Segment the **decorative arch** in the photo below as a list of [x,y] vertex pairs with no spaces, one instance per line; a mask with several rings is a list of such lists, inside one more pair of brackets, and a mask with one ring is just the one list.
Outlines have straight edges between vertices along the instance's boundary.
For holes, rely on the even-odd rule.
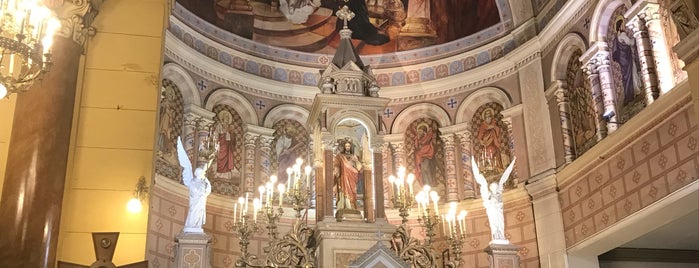
[[371,116],[362,111],[356,110],[344,110],[333,114],[333,116],[327,119],[331,127],[332,125],[332,133],[335,133],[336,127],[343,121],[350,119],[357,121],[364,125],[369,133],[369,138],[373,137],[378,134],[378,130]]
[[485,87],[476,91],[470,95],[462,102],[457,111],[455,119],[455,124],[467,123],[468,124],[478,108],[487,103],[494,102],[499,103],[506,110],[512,106],[512,101],[505,91],[494,87]]
[[201,97],[199,93],[196,89],[196,85],[194,81],[188,72],[182,67],[175,63],[168,63],[163,66],[162,77],[164,79],[170,80],[174,85],[176,85],[182,95],[185,104],[193,104],[197,106],[202,106],[202,102]]
[[396,118],[391,129],[391,133],[404,133],[412,122],[416,119],[425,117],[430,118],[438,122],[440,127],[443,127],[451,125],[451,120],[445,110],[435,104],[429,103],[420,103],[408,107],[399,113]]
[[606,37],[609,22],[611,17],[614,10],[621,5],[625,5],[629,7],[633,4],[628,0],[601,0],[595,8],[591,22],[589,35],[589,44],[601,41],[606,41]]
[[[304,108],[296,105],[290,104],[283,104],[275,107],[270,110],[267,114],[263,122],[263,126],[267,128],[273,128],[273,125],[277,122],[284,119],[289,119],[297,121],[303,124],[306,122],[309,116],[310,112]],[[253,109],[251,105],[249,109]]]
[[238,113],[242,119],[244,123],[254,125],[259,125],[258,117],[253,106],[249,102],[248,100],[238,93],[228,88],[220,88],[222,89],[215,90],[212,94],[208,96],[206,102],[205,109],[211,111],[216,105],[220,104],[227,105],[234,108]]
[[568,33],[562,40],[558,45],[554,55],[553,61],[553,65],[551,69],[551,77],[552,81],[559,80],[565,80],[566,78],[568,63],[571,55],[577,50],[584,52],[587,50],[585,41],[584,41],[582,36],[578,33]]

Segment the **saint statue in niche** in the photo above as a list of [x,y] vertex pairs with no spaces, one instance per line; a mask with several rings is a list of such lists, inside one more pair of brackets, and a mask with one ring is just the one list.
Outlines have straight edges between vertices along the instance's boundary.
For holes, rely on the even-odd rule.
[[358,157],[354,153],[354,147],[351,139],[347,138],[338,143],[339,151],[335,156],[333,163],[333,174],[335,182],[335,186],[337,195],[337,199],[336,206],[338,210],[349,209],[357,209],[357,190],[360,172],[362,165]]

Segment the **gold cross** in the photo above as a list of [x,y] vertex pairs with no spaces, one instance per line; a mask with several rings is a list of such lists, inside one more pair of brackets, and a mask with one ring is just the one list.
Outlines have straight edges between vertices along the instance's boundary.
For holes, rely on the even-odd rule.
[[348,22],[349,21],[353,18],[354,18],[355,15],[346,5],[344,6],[336,12],[336,16],[340,19],[344,21],[344,28],[347,28]]

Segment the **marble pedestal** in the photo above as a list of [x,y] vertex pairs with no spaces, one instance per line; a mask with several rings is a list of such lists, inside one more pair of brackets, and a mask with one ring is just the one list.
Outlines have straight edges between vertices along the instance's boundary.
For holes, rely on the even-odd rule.
[[517,254],[520,247],[510,244],[490,244],[484,251],[488,254],[488,258],[490,263],[490,268],[520,268],[520,263],[519,257]]
[[372,248],[379,241],[389,246],[392,233],[396,230],[395,226],[387,223],[384,219],[379,219],[374,223],[348,222],[336,222],[334,218],[325,218],[327,219],[317,224],[315,232],[315,238],[319,245],[317,252],[318,256],[317,263],[317,267],[348,267],[350,263]]
[[181,233],[174,238],[176,238],[177,246],[176,254],[174,260],[174,268],[207,268],[211,267],[210,262],[210,258],[211,254],[209,244],[211,237],[204,233]]

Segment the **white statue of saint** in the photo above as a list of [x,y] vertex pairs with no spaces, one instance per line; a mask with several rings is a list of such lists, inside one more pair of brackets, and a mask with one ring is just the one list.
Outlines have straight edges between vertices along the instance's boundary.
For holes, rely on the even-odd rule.
[[183,232],[186,233],[204,233],[202,227],[206,219],[206,208],[207,198],[211,191],[211,185],[209,181],[205,176],[208,167],[208,163],[203,166],[197,167],[192,173],[192,165],[188,157],[181,140],[181,137],[178,137],[177,144],[177,148],[179,164],[183,167],[182,176],[183,182],[189,189],[189,210],[185,222]]
[[472,167],[474,176],[479,185],[484,207],[485,207],[489,222],[492,237],[491,244],[509,244],[509,241],[506,239],[504,230],[505,224],[504,225],[503,203],[502,199],[503,185],[508,179],[513,169],[516,158],[514,158],[510,164],[505,170],[500,179],[499,182],[492,182],[489,186],[485,177],[481,174],[473,157],[472,158]]

